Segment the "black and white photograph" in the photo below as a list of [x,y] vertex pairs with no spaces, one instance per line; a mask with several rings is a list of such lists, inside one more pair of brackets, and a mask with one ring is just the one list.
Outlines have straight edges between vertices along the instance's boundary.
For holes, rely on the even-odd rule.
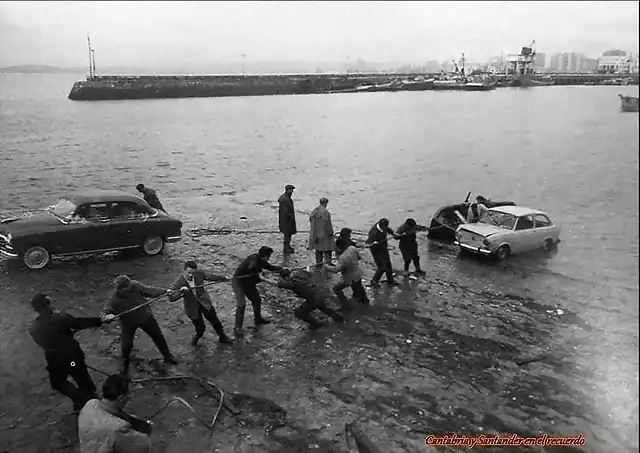
[[442,453],[447,452],[640,453],[639,377],[640,1],[383,1],[0,1],[0,453]]

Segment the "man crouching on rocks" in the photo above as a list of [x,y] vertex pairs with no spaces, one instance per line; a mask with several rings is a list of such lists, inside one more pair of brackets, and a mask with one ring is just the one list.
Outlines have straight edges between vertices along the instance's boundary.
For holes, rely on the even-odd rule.
[[339,323],[344,321],[343,317],[333,309],[327,306],[326,302],[328,295],[325,290],[318,285],[314,280],[313,274],[303,270],[296,270],[292,271],[285,269],[280,271],[280,278],[278,283],[278,287],[290,290],[305,301],[294,311],[295,316],[309,324],[310,329],[315,330],[323,324],[310,316],[310,313],[316,309],[324,313],[335,321]]
[[134,453],[152,453],[152,446],[149,436],[152,425],[128,414],[123,410],[129,399],[129,388],[128,381],[125,377],[118,375],[112,375],[107,378],[102,387],[103,398],[89,400],[81,411],[78,418],[78,430],[80,449],[81,453],[103,453],[111,452]]
[[368,304],[369,300],[362,282],[362,273],[359,265],[360,255],[356,248],[342,236],[336,240],[336,246],[338,258],[337,266],[329,265],[325,264],[325,268],[329,271],[334,273],[341,272],[342,276],[341,280],[333,287],[334,292],[340,302],[343,311],[348,311],[350,308],[346,297],[343,292],[346,287],[350,286],[352,290],[354,299],[358,300],[364,304]]
[[172,289],[175,291],[169,295],[169,300],[174,301],[182,297],[183,299],[185,313],[191,320],[195,328],[195,334],[192,340],[192,345],[196,345],[203,336],[206,328],[203,316],[207,319],[214,329],[218,336],[220,343],[232,343],[232,341],[225,333],[222,325],[218,317],[208,292],[204,285],[204,281],[216,282],[229,281],[227,277],[214,274],[208,270],[200,269],[195,261],[187,261],[184,265],[184,270],[177,278],[173,284]]
[[152,340],[163,356],[166,363],[177,365],[177,361],[171,353],[158,323],[148,305],[142,306],[126,314],[125,312],[145,303],[145,297],[157,297],[171,292],[171,290],[148,286],[131,279],[125,275],[119,275],[114,281],[115,288],[104,309],[105,313],[118,315],[123,314],[120,319],[121,325],[121,348],[123,359],[122,374],[128,373],[135,334],[138,328],[142,329]]

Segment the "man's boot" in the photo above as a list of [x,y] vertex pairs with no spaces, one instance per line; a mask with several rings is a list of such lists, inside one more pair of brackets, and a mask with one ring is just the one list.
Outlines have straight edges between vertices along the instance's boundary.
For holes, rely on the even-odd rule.
[[254,323],[256,327],[257,327],[261,325],[270,324],[271,320],[263,317],[261,313],[261,303],[255,303],[254,305],[253,303],[254,319]]
[[420,275],[423,276],[427,274],[421,269],[419,257],[414,259],[415,273],[416,275]]
[[343,312],[348,312],[352,310],[352,307],[351,307],[347,298],[342,291],[336,292],[340,307]]
[[244,337],[243,325],[246,307],[236,307],[235,318],[234,335],[237,337]]
[[120,369],[120,374],[127,376],[129,372],[130,364],[130,359],[129,357],[125,357],[124,359],[123,357],[123,361],[122,365]]
[[233,343],[233,340],[224,333],[222,333],[219,337],[219,342],[223,344],[229,344]]
[[196,346],[199,340],[202,338],[203,334],[197,333],[193,335],[191,343],[194,346]]

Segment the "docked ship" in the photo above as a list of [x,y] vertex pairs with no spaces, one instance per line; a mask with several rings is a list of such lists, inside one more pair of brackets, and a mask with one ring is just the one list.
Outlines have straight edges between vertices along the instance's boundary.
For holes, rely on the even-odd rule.
[[630,96],[626,96],[619,94],[618,95],[621,101],[621,111],[626,112],[636,112],[640,111],[639,102],[639,97]]
[[546,79],[536,74],[535,69],[535,58],[536,54],[535,45],[535,39],[529,45],[522,47],[521,52],[513,57],[510,61],[510,65],[509,72],[513,75],[512,82],[512,86],[521,87],[550,86],[555,84],[555,80]]

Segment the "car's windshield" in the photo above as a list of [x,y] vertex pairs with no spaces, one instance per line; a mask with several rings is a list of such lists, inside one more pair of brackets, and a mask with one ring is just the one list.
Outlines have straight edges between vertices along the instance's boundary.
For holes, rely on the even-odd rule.
[[71,216],[75,211],[77,207],[74,203],[69,200],[65,199],[60,199],[57,203],[48,207],[47,210],[57,216],[64,218]]
[[497,211],[489,210],[484,212],[478,222],[481,223],[498,226],[499,227],[510,230],[514,227],[516,221],[516,217],[514,215]]

